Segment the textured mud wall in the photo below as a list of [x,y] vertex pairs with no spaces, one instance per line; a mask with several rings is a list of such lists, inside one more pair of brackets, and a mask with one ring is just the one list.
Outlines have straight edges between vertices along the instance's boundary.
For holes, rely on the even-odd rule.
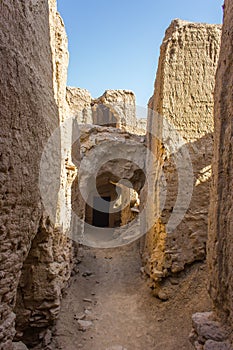
[[91,124],[93,123],[92,112],[91,104],[92,102],[92,98],[90,94],[86,89],[67,87],[67,93],[66,98],[68,106],[68,117],[73,117],[81,124]]
[[233,181],[233,162],[232,155],[233,133],[233,112],[232,101],[233,79],[233,65],[232,61],[233,49],[233,3],[229,0],[225,0],[224,9],[224,21],[223,25],[221,46],[218,67],[216,76],[216,80],[214,104],[214,124],[215,122],[214,139],[213,176],[210,197],[209,222],[209,232],[207,248],[207,256],[209,272],[209,282],[208,286],[209,292],[214,304],[214,312],[207,312],[194,314],[192,318],[193,328],[190,339],[196,350],[211,350],[220,349],[233,350],[232,326],[233,322],[233,275],[232,271],[233,261],[233,199],[232,195]]
[[[58,110],[60,130],[56,132],[57,137],[52,140],[57,152],[57,160],[56,165],[53,159],[54,153],[47,157],[51,160],[48,162],[49,170],[44,162],[41,166],[44,175],[40,177],[40,181],[50,179],[46,189],[40,185],[43,190],[42,195],[44,210],[40,223],[37,234],[32,244],[31,249],[24,264],[18,290],[17,303],[15,310],[17,315],[16,322],[17,335],[16,339],[23,337],[24,342],[32,344],[37,342],[38,338],[43,338],[43,330],[55,320],[58,315],[60,306],[61,294],[70,276],[72,255],[71,242],[68,237],[71,218],[71,186],[75,168],[71,161],[72,123],[66,123],[66,87],[68,59],[67,39],[63,22],[60,16],[57,12],[55,1],[49,1],[49,17],[50,41],[52,56],[52,61],[50,60],[53,70],[53,82],[54,96]],[[50,205],[51,197],[57,197],[53,204],[52,209]],[[54,182],[58,184],[54,188]]]
[[7,0],[2,0],[0,4],[1,23],[0,28],[1,48],[0,53],[1,75],[0,79],[1,121],[1,210],[1,271],[0,288],[1,306],[0,349],[11,349],[11,340],[14,335],[14,322],[15,316],[12,311],[14,307],[16,298],[16,292],[22,266],[30,248],[31,242],[37,233],[42,212],[42,208],[38,186],[39,168],[40,157],[45,143],[49,135],[58,124],[58,110],[54,97],[52,59],[52,55],[50,43],[49,20],[49,9],[46,1],[35,2],[25,1],[16,2]]
[[117,127],[125,127],[132,128],[136,127],[136,114],[135,97],[133,92],[125,90],[106,90],[104,94],[93,102],[92,111],[93,109],[93,120],[94,124],[114,126],[113,123]]
[[139,134],[143,134],[142,135],[146,134],[147,126],[147,118],[138,118],[137,121],[137,131],[138,129],[137,133]]
[[233,110],[232,101],[233,79],[233,65],[232,61],[233,49],[233,1],[225,0],[224,21],[221,47],[219,64],[216,77],[215,100],[215,122],[214,145],[213,176],[210,206],[210,216],[208,250],[208,261],[210,276],[209,292],[214,302],[217,311],[232,327],[233,321],[233,274],[232,270],[233,262],[233,199],[232,195],[233,181],[233,160],[232,156],[233,134]]
[[[46,326],[56,317],[59,307],[61,291],[69,276],[70,268],[70,245],[61,231],[60,219],[53,220],[44,209],[39,188],[40,161],[43,150],[49,137],[62,119],[64,108],[67,63],[68,57],[64,32],[63,24],[56,12],[56,2],[23,0],[19,2],[2,0],[0,4],[0,13],[1,19],[0,32],[1,49],[0,53],[1,75],[0,80],[1,122],[1,167],[0,171],[1,191],[1,255],[0,296],[1,303],[0,312],[0,348],[6,350],[12,348],[11,340],[14,336],[15,311],[17,315],[17,338],[23,336],[27,338],[29,322],[32,328]],[[58,142],[52,164],[52,172],[57,173],[57,177],[53,183],[54,191],[51,201],[54,207],[55,215],[59,208],[61,161],[61,137],[59,132]],[[18,285],[17,303],[16,294]]]
[[[155,92],[149,103],[148,138],[148,145],[158,161],[148,161],[147,166],[148,176],[160,181],[162,170],[166,184],[166,199],[162,210],[160,209],[161,203],[156,186],[152,182],[149,190],[154,200],[148,213],[148,218],[159,216],[147,235],[144,258],[146,262],[146,271],[155,282],[160,280],[164,277],[183,270],[185,265],[205,258],[205,250],[207,235],[207,219],[209,200],[209,182],[211,174],[213,115],[213,103],[214,79],[218,59],[221,30],[220,26],[190,23],[178,20],[174,20],[166,32],[161,48],[159,64],[155,85]],[[185,216],[179,225],[168,233],[167,225],[173,213],[180,185],[184,194],[192,189],[185,183],[178,183],[178,174],[187,171],[185,163],[182,165],[182,159],[185,149],[189,151],[194,176],[193,183],[193,191],[191,201]],[[177,133],[183,138],[182,145],[176,154],[168,147],[177,141],[173,139],[172,132],[166,135],[167,143],[161,139],[164,135],[165,123],[156,118],[156,112],[163,116],[169,124],[169,128]],[[177,212],[182,211],[184,203],[179,202]],[[180,159],[180,165],[176,164],[176,159]],[[156,137],[151,134],[152,130],[156,132]]]
[[53,81],[54,91],[56,102],[59,108],[60,123],[66,118],[66,111],[67,107],[66,102],[66,96],[67,74],[69,57],[68,48],[68,41],[63,21],[61,17],[57,11],[57,4],[56,0],[48,0],[50,13],[49,14],[50,43],[51,44],[52,52],[53,76]]

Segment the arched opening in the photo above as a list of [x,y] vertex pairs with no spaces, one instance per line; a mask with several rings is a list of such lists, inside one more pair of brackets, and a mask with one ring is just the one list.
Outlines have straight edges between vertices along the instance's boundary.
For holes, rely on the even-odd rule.
[[[130,138],[122,131],[104,128],[100,129],[90,126],[81,129],[81,160],[77,176],[72,184],[72,236],[75,240],[84,245],[103,247],[108,245],[123,244],[115,241],[125,233],[125,238],[133,225],[138,227],[134,231],[139,237],[140,231],[139,227],[140,225],[139,204],[141,191],[145,184],[146,178],[144,171],[146,150],[145,146],[137,136]],[[141,205],[140,212],[144,210]],[[138,220],[133,220],[138,217]]]
[[[94,190],[90,191],[85,208],[85,222],[90,225],[98,227],[104,227],[115,228],[126,225],[136,218],[139,213],[140,193],[141,188],[144,184],[144,174],[142,170],[136,169],[132,172],[133,176],[129,179],[124,178],[120,178],[109,171],[103,172],[101,168],[99,174],[96,179],[96,186],[97,192]],[[103,166],[108,168],[110,161]]]
[[88,199],[85,210],[85,222],[93,226],[100,227],[111,227],[111,228],[120,226],[120,215],[118,210],[115,211],[112,204],[117,199],[118,195],[116,191],[116,186],[110,182],[109,178],[111,174],[107,173],[97,179],[97,194],[94,190],[89,193]]

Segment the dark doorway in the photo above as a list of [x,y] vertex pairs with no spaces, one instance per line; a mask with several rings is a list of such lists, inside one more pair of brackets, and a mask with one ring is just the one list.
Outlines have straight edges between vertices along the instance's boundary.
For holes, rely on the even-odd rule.
[[[109,210],[111,198],[110,196],[106,197],[94,197],[93,208],[93,226],[100,227],[109,227]],[[105,202],[102,201],[104,200]]]

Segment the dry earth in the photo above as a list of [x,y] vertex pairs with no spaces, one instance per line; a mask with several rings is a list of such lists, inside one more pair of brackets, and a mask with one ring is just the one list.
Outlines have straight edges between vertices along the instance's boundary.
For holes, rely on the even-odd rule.
[[[206,278],[205,265],[198,263],[189,268],[189,275],[187,272],[173,281],[174,285],[180,281],[173,296],[170,300],[163,302],[153,296],[150,289],[140,271],[141,266],[140,253],[140,243],[136,242],[122,248],[116,248],[111,250],[82,247],[80,251],[82,261],[79,265],[79,272],[72,278],[71,285],[66,296],[63,300],[61,312],[55,329],[52,343],[49,348],[67,350],[81,349],[86,350],[145,350],[149,349],[160,350],[186,350],[193,349],[187,337],[191,329],[191,316],[194,312],[211,309],[211,305],[207,295],[205,285]],[[87,330],[81,332],[79,318],[92,323]],[[84,327],[90,324],[84,322]]]

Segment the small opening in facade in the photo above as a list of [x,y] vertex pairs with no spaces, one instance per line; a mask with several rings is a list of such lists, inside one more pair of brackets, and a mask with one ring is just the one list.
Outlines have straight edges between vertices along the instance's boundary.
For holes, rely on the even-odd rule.
[[[93,202],[94,205],[93,210],[92,226],[103,227],[109,227],[109,211],[111,199],[110,195],[105,197],[94,197]],[[103,206],[103,201],[105,201]]]

